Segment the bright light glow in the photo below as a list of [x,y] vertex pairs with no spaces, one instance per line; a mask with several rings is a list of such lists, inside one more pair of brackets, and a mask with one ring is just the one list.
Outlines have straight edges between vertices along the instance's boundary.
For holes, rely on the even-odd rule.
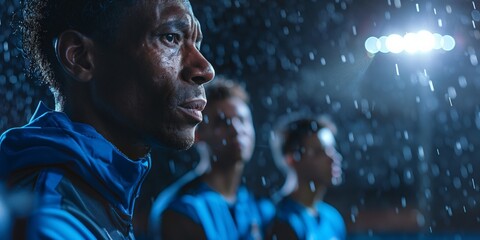
[[388,36],[386,42],[386,46],[389,51],[393,53],[399,53],[403,51],[404,49],[404,43],[403,39],[400,35],[396,34],[392,34]]
[[417,33],[418,49],[423,52],[425,52],[429,51],[433,49],[435,42],[434,44],[435,38],[434,40],[433,34],[428,31],[422,30]]
[[441,46],[442,44],[442,49],[446,51],[451,51],[455,46],[455,42],[454,38],[448,35],[446,35],[442,37]]
[[434,40],[434,44],[433,49],[439,50],[437,49],[442,49],[441,40],[442,42],[442,35],[438,34],[439,33],[434,33],[433,36]]
[[414,53],[418,51],[418,47],[417,42],[418,44],[417,35],[414,33],[407,33],[404,37],[405,51],[409,53]]
[[385,36],[381,36],[379,39],[379,51],[383,53],[388,53],[389,51],[386,45],[386,43],[387,37]]
[[405,34],[403,37],[398,34],[392,34],[388,36],[370,37],[365,41],[365,48],[369,53],[375,54],[379,52],[386,53],[400,53],[404,51],[411,54],[420,52],[423,53],[436,49],[435,50],[443,49],[445,51],[451,51],[455,46],[455,41],[453,37],[449,35],[445,35],[443,36],[437,33],[432,33],[426,30],[422,30],[416,33],[410,32]]
[[367,51],[374,54],[378,52],[379,51],[378,42],[378,38],[374,37],[369,37],[365,42],[365,47]]

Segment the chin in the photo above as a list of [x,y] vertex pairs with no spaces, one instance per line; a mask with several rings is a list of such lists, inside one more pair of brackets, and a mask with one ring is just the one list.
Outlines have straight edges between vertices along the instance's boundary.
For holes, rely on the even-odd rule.
[[194,132],[193,130],[191,131],[175,131],[167,132],[166,134],[162,134],[162,136],[158,138],[156,138],[160,140],[158,142],[163,146],[171,149],[180,150],[186,150],[190,148],[194,143]]
[[172,143],[171,148],[173,148],[179,150],[186,150],[190,148],[194,143],[194,138],[193,134],[186,136],[180,135],[176,137],[172,137],[170,141]]

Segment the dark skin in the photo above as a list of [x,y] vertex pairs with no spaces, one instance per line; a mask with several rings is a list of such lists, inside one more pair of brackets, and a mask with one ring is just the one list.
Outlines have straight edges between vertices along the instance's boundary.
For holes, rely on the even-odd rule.
[[72,121],[89,124],[127,156],[132,159],[137,159],[147,154],[150,146],[158,144],[179,149],[186,149],[193,144],[195,127],[201,120],[206,101],[203,85],[214,78],[214,69],[199,51],[202,35],[198,21],[194,16],[188,1],[174,0],[146,1],[138,1],[129,11],[118,19],[119,28],[114,34],[114,41],[109,44],[102,44],[76,30],[68,30],[60,34],[56,43],[56,55],[65,73],[61,77],[66,78],[65,100],[64,104],[57,103],[56,110],[65,112]]
[[[216,161],[211,160],[211,171],[202,176],[202,180],[229,201],[235,202],[238,188],[244,167],[245,163],[252,157],[255,140],[255,134],[250,110],[246,103],[240,99],[234,97],[209,104],[205,110],[205,115],[209,118],[208,123],[203,123],[199,126],[198,133],[198,140],[207,144],[210,149],[211,158],[216,157]],[[162,227],[162,232],[164,239],[205,239],[206,237],[202,227],[187,217],[174,211],[166,211],[163,216]],[[177,227],[182,225],[182,229]]]
[[[337,172],[342,160],[338,158],[338,154],[333,146],[323,144],[318,134],[312,134],[304,139],[303,146],[305,150],[298,161],[294,159],[293,153],[286,153],[285,158],[288,165],[296,171],[297,175],[297,188],[290,194],[290,198],[301,204],[311,211],[312,215],[318,214],[315,209],[315,204],[322,200],[327,187],[331,185],[333,175],[341,174]],[[298,239],[293,229],[288,223],[280,221],[275,221],[269,229],[267,239],[271,239],[275,236],[277,240],[284,239]]]
[[286,155],[287,162],[297,173],[297,179],[298,183],[296,188],[291,195],[292,198],[298,202],[309,208],[314,209],[315,203],[322,200],[327,187],[331,184],[332,175],[334,164],[333,158],[326,154],[325,150],[316,134],[314,134],[304,139],[304,145],[305,151],[302,155],[300,161],[295,161],[292,154]]
[[229,200],[235,201],[237,191],[245,163],[249,161],[253,153],[255,141],[255,133],[250,110],[246,103],[240,99],[235,97],[213,103],[206,108],[205,115],[209,118],[208,122],[199,126],[198,135],[198,140],[205,143],[209,146],[211,154],[216,160],[211,159],[211,170],[203,176],[203,180],[210,186]]

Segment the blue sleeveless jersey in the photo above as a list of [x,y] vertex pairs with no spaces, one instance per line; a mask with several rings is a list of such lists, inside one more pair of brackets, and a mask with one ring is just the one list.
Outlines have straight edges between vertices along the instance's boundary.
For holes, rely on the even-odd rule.
[[311,214],[306,207],[290,198],[287,197],[278,204],[277,209],[276,220],[279,221],[287,222],[294,231],[298,239],[311,240],[315,240],[346,239],[346,228],[342,217],[336,209],[330,205],[322,201],[317,203],[315,207],[318,215]]
[[183,214],[198,224],[202,226],[208,240],[218,239],[259,239],[263,237],[263,227],[274,217],[274,206],[268,201],[257,202],[251,193],[243,186],[239,188],[236,202],[232,204],[228,202],[217,192],[204,183],[199,183],[196,187],[189,190],[184,194],[172,201],[168,208],[179,213]]

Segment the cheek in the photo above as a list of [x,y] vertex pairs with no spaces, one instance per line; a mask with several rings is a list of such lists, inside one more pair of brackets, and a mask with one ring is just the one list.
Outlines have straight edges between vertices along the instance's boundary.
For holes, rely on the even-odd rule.
[[250,128],[249,126],[248,133],[249,137],[253,138],[254,140],[255,136],[255,131],[252,125]]
[[180,60],[178,57],[178,53],[177,53],[170,51],[169,52],[161,53],[156,53],[154,57],[157,60],[153,62],[155,67],[156,67],[157,73],[164,75],[178,75],[179,73]]
[[147,101],[154,103],[157,108],[165,108],[172,105],[172,103],[176,100],[172,97],[178,96],[177,91],[179,88],[176,84],[177,77],[175,79],[175,74],[176,69],[172,67],[172,63],[150,56],[154,59],[151,61],[145,61],[138,74],[138,78],[136,80],[141,87],[145,96]]
[[255,131],[253,127],[254,126],[249,126],[251,127],[247,127],[245,130],[245,136],[252,142],[256,141],[255,140]]
[[321,172],[330,171],[330,166],[325,159],[321,159],[318,157],[313,156],[309,158],[308,158],[305,165],[306,165],[306,168],[309,168],[315,171],[316,172]]
[[179,59],[176,54],[173,50],[164,50],[161,46],[154,44],[148,44],[143,47],[134,57],[136,59],[132,59],[132,64],[136,64],[139,70],[139,74],[143,74],[149,76],[158,82],[163,80],[165,78],[172,78],[170,77],[178,74]]

